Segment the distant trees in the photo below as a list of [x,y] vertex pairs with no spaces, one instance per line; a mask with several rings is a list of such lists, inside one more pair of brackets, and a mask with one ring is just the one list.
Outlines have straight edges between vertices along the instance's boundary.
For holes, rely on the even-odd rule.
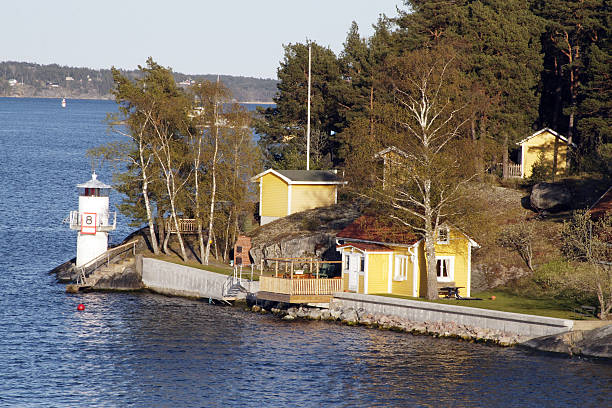
[[[119,209],[137,224],[148,223],[152,249],[156,253],[161,252],[156,230],[162,232],[166,218],[171,222],[179,243],[181,257],[186,261],[187,255],[178,218],[194,218],[197,224],[200,262],[208,263],[211,244],[228,248],[238,231],[238,219],[246,208],[245,202],[249,201],[248,178],[256,172],[259,162],[255,147],[251,141],[250,116],[237,104],[227,104],[232,94],[220,83],[198,82],[187,92],[177,86],[170,71],[149,59],[146,66],[139,68],[140,78],[132,81],[113,68],[115,86],[113,92],[119,105],[119,115],[109,117],[109,122],[114,130],[127,138],[127,142],[115,143],[91,150],[90,154],[125,163],[125,170],[115,172],[116,188],[127,196]],[[223,197],[224,206],[233,209],[226,224],[235,223],[233,233],[222,233],[227,225],[216,218],[225,211],[218,205],[218,196]],[[162,251],[169,253],[167,230]],[[204,225],[208,226],[204,245]],[[223,184],[218,181],[222,173]]]
[[[26,96],[62,96],[71,97],[86,96],[90,98],[109,98],[114,85],[112,70],[106,69],[97,70],[85,68],[62,66],[55,64],[44,65],[24,62],[5,61],[0,63],[0,85],[4,80],[15,79],[24,83],[28,92]],[[276,80],[225,75],[221,75],[220,80],[232,91],[232,96],[235,100],[245,102],[249,101],[270,102],[276,92]],[[206,80],[215,81],[216,75],[189,75],[172,72],[173,79],[178,83],[190,80],[194,82]],[[142,73],[138,70],[121,70],[122,75],[131,80],[137,80]],[[0,95],[5,96],[17,90],[13,87],[0,88]],[[57,83],[59,88],[48,88],[47,82]],[[72,77],[73,81],[67,81],[65,77]],[[188,85],[181,85],[184,89]]]

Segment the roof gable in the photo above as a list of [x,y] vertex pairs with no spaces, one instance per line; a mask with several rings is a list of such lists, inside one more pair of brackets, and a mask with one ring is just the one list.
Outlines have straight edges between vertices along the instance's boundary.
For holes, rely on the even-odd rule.
[[337,245],[337,249],[353,247],[362,252],[392,252],[393,250],[387,246],[379,244],[360,242],[352,242],[341,245]]
[[337,234],[337,239],[354,240],[383,244],[404,245],[412,246],[421,239],[413,233],[409,231],[407,227],[399,225],[395,223],[371,216],[364,215],[360,217]]
[[390,146],[373,155],[376,158],[382,158],[392,152],[397,154],[405,158],[408,158],[408,154],[404,151],[400,149],[395,146]]
[[601,218],[599,217],[604,217],[607,213],[612,212],[612,185],[595,203],[588,211],[591,216],[596,219]]
[[250,181],[255,182],[267,174],[273,174],[280,178],[288,184],[345,184],[345,182],[341,181],[338,176],[334,171],[322,170],[279,170],[269,169],[252,177]]
[[[516,143],[517,145],[521,145],[525,142],[543,133],[547,132],[563,141],[567,144],[569,144],[568,139],[564,136],[553,130],[549,128],[544,128],[534,133],[530,136]],[[571,143],[572,148],[577,146],[573,143]]]

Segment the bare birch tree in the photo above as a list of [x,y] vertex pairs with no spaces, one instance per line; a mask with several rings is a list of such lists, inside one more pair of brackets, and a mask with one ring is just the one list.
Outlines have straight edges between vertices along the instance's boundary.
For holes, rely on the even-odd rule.
[[391,208],[390,217],[410,228],[424,239],[427,268],[427,298],[432,299],[438,298],[435,244],[437,235],[441,226],[455,215],[454,206],[462,197],[462,188],[469,178],[465,178],[464,159],[453,152],[453,145],[459,137],[461,129],[469,118],[462,118],[465,106],[457,106],[456,95],[460,92],[455,81],[456,75],[452,60],[447,60],[433,51],[424,50],[415,52],[392,62],[394,102],[383,111],[384,120],[391,122],[386,129],[395,129],[382,137],[381,145],[398,147],[404,153],[391,156],[390,163],[393,167],[392,180],[386,180],[385,184],[379,179],[370,197]]

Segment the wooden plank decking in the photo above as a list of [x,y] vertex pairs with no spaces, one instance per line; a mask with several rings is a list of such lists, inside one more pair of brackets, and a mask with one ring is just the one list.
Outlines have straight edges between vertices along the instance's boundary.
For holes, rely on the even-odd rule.
[[330,301],[333,293],[342,291],[343,280],[339,279],[323,279],[309,278],[311,279],[297,278],[292,279],[277,277],[261,276],[259,291],[256,296],[261,299],[275,301],[290,303],[326,303]]

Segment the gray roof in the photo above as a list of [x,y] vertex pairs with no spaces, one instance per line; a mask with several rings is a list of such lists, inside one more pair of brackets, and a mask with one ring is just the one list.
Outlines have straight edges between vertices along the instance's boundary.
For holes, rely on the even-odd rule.
[[87,183],[78,184],[77,187],[80,188],[91,188],[108,189],[112,188],[111,186],[104,183],[98,180],[97,181],[97,176],[94,171],[92,175],[92,179],[86,182]]
[[319,182],[340,182],[340,180],[335,172],[331,171],[321,170],[275,170],[279,173],[288,178],[292,181]]

